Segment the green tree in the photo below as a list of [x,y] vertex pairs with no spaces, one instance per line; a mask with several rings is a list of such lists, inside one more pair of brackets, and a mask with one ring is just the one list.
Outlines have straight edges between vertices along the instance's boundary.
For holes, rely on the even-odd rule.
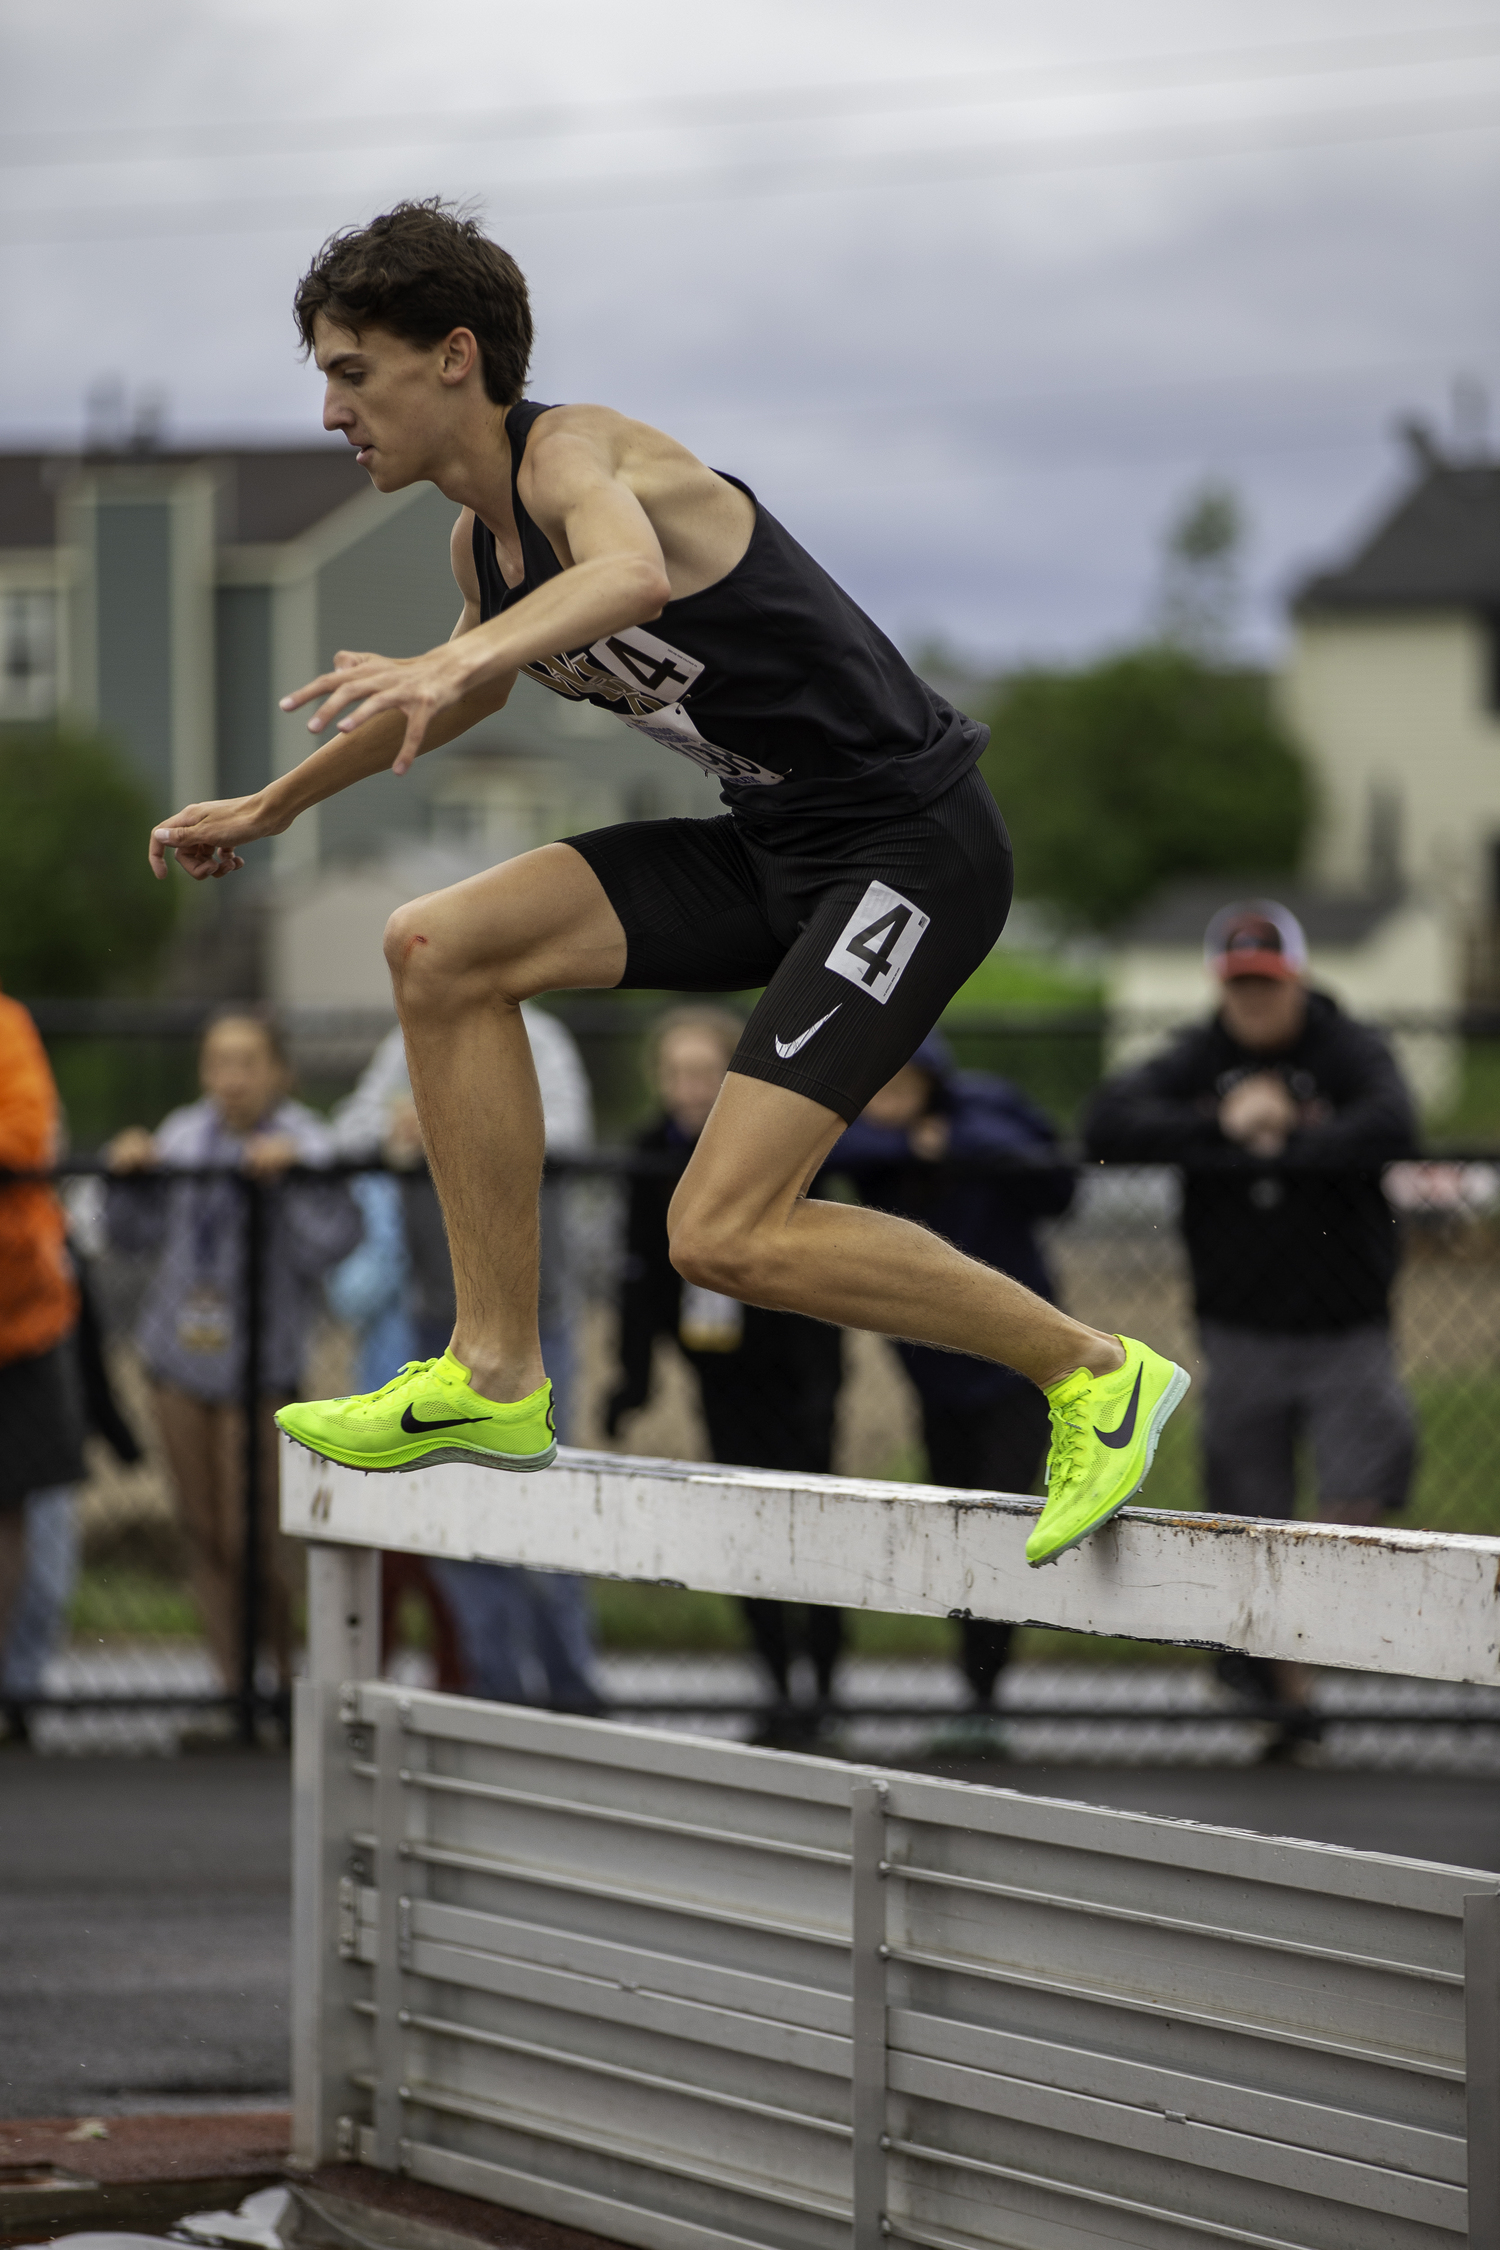
[[152,801],[119,752],[104,740],[76,730],[18,727],[0,732],[0,986],[18,997],[67,997],[138,991],[148,985],[173,927],[180,886],[152,878],[144,849],[153,813]]
[[1117,922],[1167,881],[1190,876],[1269,876],[1295,868],[1312,809],[1307,769],[1270,710],[1265,682],[1255,674],[1218,668],[1180,648],[1158,646],[1125,653],[1071,674],[1032,670],[1005,682],[991,712],[992,738],[983,767],[1015,842],[1018,892],[1056,904],[1073,921],[1102,930]]

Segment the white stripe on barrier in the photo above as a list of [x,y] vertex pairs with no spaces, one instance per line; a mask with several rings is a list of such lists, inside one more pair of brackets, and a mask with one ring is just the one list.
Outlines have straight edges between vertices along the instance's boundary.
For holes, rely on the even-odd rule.
[[917,1486],[696,1465],[562,1449],[553,1469],[528,1476],[453,1465],[376,1476],[333,1465],[282,1439],[282,1523],[288,1534],[326,1543],[462,1558],[870,1610],[973,1615],[1181,1645],[1207,1645],[1349,1669],[1466,1682],[1500,1682],[1500,1540],[1405,1530],[1371,1530],[1131,1509],[1052,1567],[1030,1570],[1023,1549],[1038,1501]]

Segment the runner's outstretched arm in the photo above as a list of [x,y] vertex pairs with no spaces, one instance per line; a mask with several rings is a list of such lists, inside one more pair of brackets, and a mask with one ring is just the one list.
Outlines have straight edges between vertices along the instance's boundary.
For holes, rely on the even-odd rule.
[[154,830],[149,853],[154,873],[164,878],[169,849],[195,880],[220,877],[242,866],[237,845],[284,832],[299,813],[378,770],[405,772],[419,755],[454,738],[505,703],[520,665],[656,616],[672,592],[659,542],[645,509],[619,476],[604,444],[565,431],[551,441],[532,498],[573,556],[571,567],[500,617],[481,625],[471,546],[473,515],[465,508],[455,525],[451,555],[466,606],[450,641],[413,659],[392,659],[368,652],[340,651],[334,669],[282,699],[285,711],[324,699],[308,725],[316,733],[337,717],[339,735],[253,797],[191,805]]
[[403,772],[428,743],[429,728],[459,700],[497,678],[511,678],[520,667],[656,618],[673,592],[660,541],[645,508],[619,472],[607,438],[564,429],[531,442],[521,480],[523,501],[568,561],[562,572],[489,621],[414,659],[353,656],[283,699],[285,711],[321,701],[308,726],[316,733],[335,721],[346,731],[390,711],[405,714],[407,728],[392,770]]
[[[196,880],[221,877],[243,866],[237,845],[283,833],[303,811],[373,773],[390,767],[405,730],[393,716],[339,735],[261,791],[241,798],[192,804],[152,831],[149,860],[158,879],[166,876],[168,851],[176,850],[180,865]],[[449,708],[430,730],[424,748],[437,748],[504,706],[514,683],[514,674],[497,677]],[[464,605],[450,637],[456,640],[480,623],[480,597],[472,550],[472,514],[464,509],[456,521],[449,545],[453,572]],[[362,662],[359,653],[339,651],[339,665]]]

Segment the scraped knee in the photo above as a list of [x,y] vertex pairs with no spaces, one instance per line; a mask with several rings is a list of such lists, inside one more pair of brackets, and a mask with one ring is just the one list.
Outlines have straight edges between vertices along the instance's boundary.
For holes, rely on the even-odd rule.
[[398,908],[390,916],[385,927],[383,944],[386,962],[394,980],[403,979],[416,969],[419,973],[432,949],[430,901],[417,899]]

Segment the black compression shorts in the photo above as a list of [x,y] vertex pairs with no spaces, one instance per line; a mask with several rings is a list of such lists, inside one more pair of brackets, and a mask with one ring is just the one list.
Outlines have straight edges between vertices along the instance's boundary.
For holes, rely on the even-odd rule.
[[990,951],[1006,921],[1012,894],[1012,858],[1007,834],[986,782],[973,769],[926,809],[886,819],[800,822],[785,847],[772,849],[750,837],[735,816],[635,822],[566,838],[594,870],[624,928],[629,946],[622,988],[723,992],[766,986],[731,1062],[732,1071],[801,1092],[850,1121],[913,1054],[951,997]]

